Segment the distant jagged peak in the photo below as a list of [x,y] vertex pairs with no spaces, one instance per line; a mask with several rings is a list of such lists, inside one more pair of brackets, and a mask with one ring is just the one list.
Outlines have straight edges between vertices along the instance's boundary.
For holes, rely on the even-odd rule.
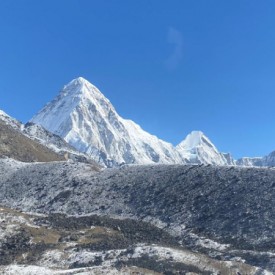
[[176,147],[183,149],[190,150],[199,146],[202,146],[206,144],[209,147],[211,147],[215,149],[216,151],[216,147],[214,145],[205,134],[201,131],[193,131],[187,135],[186,138]]
[[193,131],[186,136],[186,137],[180,144],[176,146],[177,151],[187,159],[194,163],[201,163],[219,165],[232,165],[233,162],[227,157],[223,154],[218,151],[214,144],[210,141],[208,137],[205,136],[203,132],[199,131]]

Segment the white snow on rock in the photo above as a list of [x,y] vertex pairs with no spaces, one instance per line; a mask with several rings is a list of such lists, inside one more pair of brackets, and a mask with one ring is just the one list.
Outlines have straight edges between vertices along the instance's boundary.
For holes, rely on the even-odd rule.
[[237,160],[236,163],[238,166],[255,167],[274,167],[275,165],[275,151],[272,152],[266,156],[262,157],[244,157],[240,159]]
[[7,114],[2,110],[0,110],[0,120],[2,120],[5,124],[9,125],[13,128],[16,129],[20,129],[21,125],[21,123]]
[[[141,274],[145,274],[139,272],[138,268],[134,267],[124,267],[119,270],[114,267],[110,267],[100,266],[80,268],[70,269],[61,269],[59,270],[46,267],[31,265],[17,265],[13,264],[15,265],[11,265],[4,267],[0,267],[0,274],[15,275],[71,275],[75,274],[80,275],[100,275],[104,274],[113,275],[124,275]],[[155,274],[153,273],[146,273],[149,274]]]
[[236,163],[239,166],[251,167],[256,166],[263,166],[263,158],[261,157],[244,157],[242,158],[237,160]]
[[192,163],[199,163],[219,165],[225,165],[230,164],[223,154],[219,152],[212,142],[200,131],[192,131],[176,148],[178,152]]

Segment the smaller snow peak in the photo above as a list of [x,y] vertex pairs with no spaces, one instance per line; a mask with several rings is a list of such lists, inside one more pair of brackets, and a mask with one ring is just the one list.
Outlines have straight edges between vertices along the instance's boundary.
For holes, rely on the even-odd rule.
[[187,135],[186,138],[177,146],[183,147],[187,149],[190,149],[196,147],[204,142],[202,140],[204,136],[203,132],[199,131],[193,131]]
[[205,136],[203,132],[199,131],[192,131],[192,132],[188,134],[184,140],[177,146],[178,149],[183,150],[193,150],[194,148],[203,147],[213,148],[214,151],[218,151],[217,150],[211,141]]

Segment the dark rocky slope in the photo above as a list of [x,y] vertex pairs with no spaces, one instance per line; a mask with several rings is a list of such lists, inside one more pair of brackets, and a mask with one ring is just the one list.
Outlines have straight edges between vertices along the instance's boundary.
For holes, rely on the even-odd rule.
[[275,205],[273,198],[275,194],[275,173],[274,169],[258,168],[241,168],[231,167],[163,165],[153,166],[125,166],[118,169],[108,169],[100,171],[90,165],[70,163],[22,164],[4,160],[0,164],[0,200],[2,204],[28,211],[45,213],[54,212],[62,212],[73,215],[94,214],[142,220],[163,229],[176,238],[179,243],[196,251],[207,254],[216,259],[225,260],[236,258],[245,260],[248,264],[255,265],[275,272],[274,258],[275,248],[275,214],[273,210]]
[[[119,220],[95,215],[78,217],[69,217],[62,214],[52,214],[48,216],[40,216],[23,213],[6,208],[0,208],[0,230],[1,234],[0,245],[0,273],[12,275],[21,273],[30,275],[35,274],[51,275],[56,274],[81,274],[85,275],[102,274],[134,274],[138,275],[175,274],[201,274],[205,275],[214,274],[248,274],[260,274],[260,270],[244,263],[223,261],[216,260],[199,253],[195,253],[179,245],[176,239],[165,231],[147,223],[130,219]],[[49,268],[45,271],[44,267]]]

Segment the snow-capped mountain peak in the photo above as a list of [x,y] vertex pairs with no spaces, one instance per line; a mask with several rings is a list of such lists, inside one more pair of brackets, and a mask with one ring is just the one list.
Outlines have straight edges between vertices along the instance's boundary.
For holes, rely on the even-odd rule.
[[195,131],[188,135],[186,139],[176,147],[146,132],[138,125],[132,121],[126,120],[119,116],[109,100],[93,85],[88,81],[82,77],[78,77],[67,84],[55,99],[46,105],[31,121],[62,137],[70,144],[80,151],[85,153],[92,157],[97,161],[108,166],[117,165],[123,163],[148,164],[153,163],[187,163],[185,162],[200,163],[226,164],[226,159],[217,150],[207,137],[201,131]]
[[180,153],[180,154],[193,163],[205,163],[210,164],[227,165],[228,162],[224,155],[220,153],[211,141],[200,131],[192,131],[176,148]]
[[106,113],[113,108],[111,104],[96,87],[83,78],[79,77],[66,84],[64,87],[56,98],[45,106],[35,117],[32,121],[33,122],[41,125],[48,130],[63,137],[64,137],[69,133],[76,132],[84,127],[78,124],[81,123],[89,123],[88,119],[84,122],[83,118],[82,120],[83,115],[89,116],[87,115],[93,111],[98,112],[102,115],[106,115]]
[[204,134],[203,132],[199,131],[193,131],[189,134],[188,134],[186,138],[178,145],[180,148],[184,148],[188,150],[191,150],[199,146],[204,146],[202,145],[207,144],[215,150],[216,150],[215,146],[212,143]]
[[69,82],[68,84],[64,86],[62,90],[62,94],[66,96],[69,95],[80,95],[84,96],[89,94],[90,96],[92,95],[96,97],[104,97],[104,95],[92,84],[89,81],[82,77],[78,77]]
[[110,102],[96,87],[81,77],[73,80],[65,86],[57,97],[43,108],[31,121],[41,125],[48,130],[62,137],[69,143],[80,151],[88,154],[101,163],[110,166],[114,164],[129,163],[171,163],[182,162],[182,159],[174,149],[172,145],[161,140],[142,130],[138,125],[131,121],[123,119],[119,116]]

